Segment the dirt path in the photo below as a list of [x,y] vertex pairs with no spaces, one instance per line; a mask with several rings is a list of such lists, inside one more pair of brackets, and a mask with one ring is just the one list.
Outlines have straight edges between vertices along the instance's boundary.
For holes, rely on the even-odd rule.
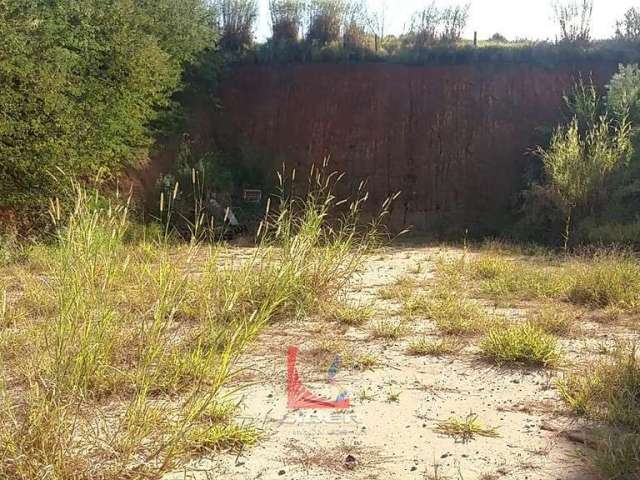
[[[553,386],[553,379],[559,372],[500,367],[486,362],[478,354],[477,339],[471,339],[461,352],[441,357],[415,357],[407,354],[408,343],[422,333],[438,335],[432,322],[419,319],[411,322],[409,334],[397,340],[371,339],[370,324],[359,327],[348,327],[320,320],[275,325],[265,332],[242,362],[251,369],[245,372],[241,384],[251,383],[241,394],[245,420],[264,429],[264,437],[257,447],[238,455],[220,455],[193,463],[188,471],[171,474],[167,479],[437,479],[531,479],[586,480],[594,478],[586,462],[578,456],[581,425],[568,415]],[[433,275],[433,257],[440,252],[433,248],[393,249],[372,259],[350,292],[351,300],[375,305],[375,320],[397,317],[399,306],[392,301],[380,300],[379,289],[406,274],[425,280]],[[340,369],[335,380],[349,392],[351,407],[345,412],[330,410],[288,410],[286,390],[286,355],[289,345],[300,348],[299,369],[303,383],[316,394],[333,400],[340,391],[327,381],[327,369],[335,356],[330,352],[337,348],[354,358],[365,356],[377,360],[374,369]],[[435,431],[439,422],[454,416],[463,418],[475,413],[484,426],[497,428],[496,438],[478,436],[466,442]],[[566,350],[580,350],[583,340],[562,341]]]

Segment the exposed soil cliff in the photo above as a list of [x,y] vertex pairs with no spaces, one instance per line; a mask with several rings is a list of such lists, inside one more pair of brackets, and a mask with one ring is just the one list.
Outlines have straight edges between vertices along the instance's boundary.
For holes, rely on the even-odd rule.
[[[247,66],[236,68],[222,84],[220,95],[222,110],[205,123],[219,143],[228,146],[242,141],[267,150],[274,154],[274,168],[283,161],[302,170],[330,155],[332,168],[346,172],[349,183],[356,185],[364,178],[368,179],[373,205],[397,190],[403,192],[394,209],[393,226],[413,225],[417,229],[462,229],[479,225],[495,225],[510,205],[517,191],[522,187],[523,175],[532,159],[528,152],[545,139],[551,128],[562,119],[562,96],[580,74],[586,78],[591,74],[596,84],[603,85],[615,70],[614,64],[587,65],[546,69],[540,66],[510,65],[410,66],[386,64],[343,65],[315,64],[284,66]],[[198,137],[206,136],[200,121]]]

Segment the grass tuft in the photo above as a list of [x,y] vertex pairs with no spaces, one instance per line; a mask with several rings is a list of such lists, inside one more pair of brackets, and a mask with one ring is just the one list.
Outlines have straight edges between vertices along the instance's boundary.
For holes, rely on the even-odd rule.
[[374,311],[371,307],[356,305],[341,305],[332,309],[330,316],[333,319],[345,325],[352,326],[360,326],[366,323],[372,319],[374,315]]
[[530,321],[531,324],[548,334],[563,336],[569,335],[577,329],[575,325],[576,321],[575,316],[570,313],[560,309],[548,307],[542,309],[538,314],[534,315]]
[[395,340],[407,335],[409,332],[409,326],[401,320],[393,320],[383,319],[375,322],[372,326],[371,331],[371,335],[376,339]]
[[415,356],[441,356],[459,352],[464,347],[464,343],[455,338],[448,338],[433,340],[426,337],[423,337],[410,343],[408,350],[408,353]]
[[494,328],[489,331],[482,341],[481,346],[482,352],[488,357],[499,363],[521,363],[534,366],[550,366],[556,364],[560,358],[560,354],[556,338],[531,323],[520,324],[506,328]]
[[640,306],[640,265],[634,257],[611,254],[603,254],[598,256],[594,260],[587,262],[582,262],[573,267],[571,273],[573,280],[572,284],[568,291],[567,296],[570,302],[579,305],[584,305],[596,308],[617,307],[624,309],[634,309]]
[[488,328],[497,320],[490,317],[479,303],[467,299],[462,295],[454,293],[440,291],[431,296],[424,294],[417,295],[408,299],[404,306],[404,312],[412,317],[422,315],[434,321],[439,329],[447,335],[470,335],[484,332]]
[[640,473],[640,362],[635,346],[618,345],[611,357],[588,367],[571,372],[558,382],[557,386],[561,396],[574,412],[596,421],[605,422],[608,427],[597,431],[593,439],[596,447],[591,460],[605,478],[619,479],[636,478]]
[[499,437],[496,428],[485,427],[479,420],[478,415],[471,413],[464,418],[450,417],[448,420],[439,422],[436,429],[437,432],[459,439],[465,443],[473,439],[477,436],[486,437]]
[[260,437],[260,432],[253,427],[233,424],[218,425],[199,427],[188,431],[186,440],[191,450],[195,452],[212,451],[216,452],[221,451],[240,451],[257,443]]

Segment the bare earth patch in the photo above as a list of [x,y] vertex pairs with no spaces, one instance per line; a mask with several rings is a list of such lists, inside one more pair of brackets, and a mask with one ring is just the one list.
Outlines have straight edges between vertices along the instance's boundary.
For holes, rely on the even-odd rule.
[[[538,479],[587,480],[597,478],[592,467],[578,452],[584,450],[587,426],[569,411],[554,385],[567,366],[601,356],[614,338],[630,337],[634,334],[619,327],[581,320],[581,333],[558,338],[563,357],[556,367],[536,368],[522,364],[502,364],[489,361],[481,353],[481,333],[461,343],[461,348],[446,355],[411,355],[410,344],[426,336],[435,341],[445,337],[431,319],[418,316],[404,317],[401,302],[392,295],[380,295],[380,291],[396,284],[399,278],[428,296],[433,284],[437,259],[444,254],[457,258],[462,250],[408,247],[395,248],[373,256],[351,286],[348,300],[372,308],[370,320],[347,325],[334,318],[314,318],[275,324],[267,329],[243,357],[244,375],[235,383],[242,389],[233,397],[240,401],[245,422],[260,428],[264,435],[256,447],[243,452],[201,459],[190,464],[188,469],[166,476],[166,480],[219,478],[240,479],[465,479]],[[299,368],[302,381],[314,394],[333,400],[345,388],[352,402],[349,410],[287,410],[287,347],[293,346],[300,348]],[[496,434],[464,438],[447,434],[437,427],[453,418],[471,418]],[[370,333],[380,321],[405,322],[406,335],[384,338]],[[531,304],[501,309],[499,318],[522,319],[531,313]],[[343,359],[333,384],[328,382],[327,372],[337,354]],[[357,357],[369,359],[369,368],[358,368]],[[494,314],[498,306],[485,302],[488,314]]]

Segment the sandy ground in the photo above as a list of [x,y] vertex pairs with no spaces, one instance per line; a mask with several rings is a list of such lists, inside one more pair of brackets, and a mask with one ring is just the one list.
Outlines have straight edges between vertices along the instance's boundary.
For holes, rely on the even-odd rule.
[[[553,380],[562,372],[497,366],[478,356],[478,338],[471,338],[463,351],[444,357],[415,357],[407,354],[408,343],[422,333],[437,335],[435,326],[424,318],[411,322],[411,333],[401,339],[390,341],[371,339],[370,325],[349,328],[322,320],[307,320],[271,326],[241,361],[247,369],[238,383],[244,387],[238,396],[243,408],[244,421],[259,427],[265,434],[258,445],[239,454],[217,454],[190,464],[187,469],[167,476],[165,480],[199,479],[465,479],[532,479],[585,480],[595,478],[587,462],[579,453],[585,446],[580,443],[584,426],[568,413],[553,386]],[[437,248],[395,248],[372,258],[348,294],[352,300],[374,305],[377,319],[397,317],[399,304],[379,298],[380,288],[407,274],[426,280],[433,275],[433,257],[440,253]],[[339,390],[327,381],[327,369],[332,361],[332,354],[319,352],[318,346],[337,341],[355,356],[367,353],[376,357],[378,364],[373,370],[341,369],[336,381],[349,392],[351,406],[347,411],[321,410],[288,410],[286,402],[286,353],[289,346],[300,347],[299,371],[306,386],[316,394],[334,400]],[[465,442],[437,432],[437,423],[452,416],[463,417],[473,412],[486,427],[496,427],[499,438],[478,437]],[[594,331],[562,342],[570,364],[599,342],[606,341],[611,332]]]

